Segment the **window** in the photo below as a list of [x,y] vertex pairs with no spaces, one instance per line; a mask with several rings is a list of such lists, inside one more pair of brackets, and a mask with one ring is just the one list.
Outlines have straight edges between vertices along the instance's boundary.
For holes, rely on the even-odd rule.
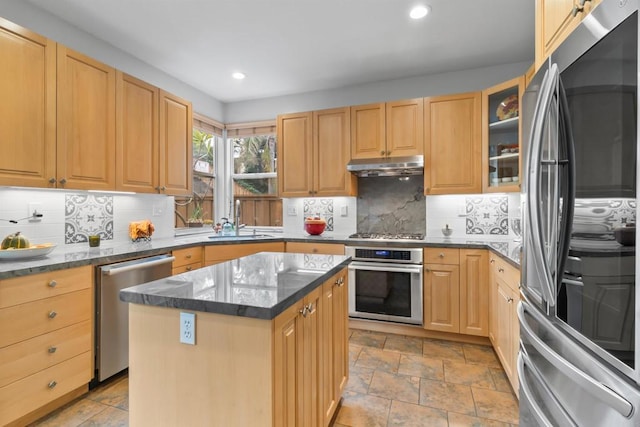
[[228,126],[227,135],[227,142],[232,151],[233,163],[232,183],[233,199],[241,201],[241,215],[240,222],[250,226],[282,226],[282,201],[277,196],[278,192],[277,183],[277,149],[275,129],[275,123],[255,123],[247,125]]

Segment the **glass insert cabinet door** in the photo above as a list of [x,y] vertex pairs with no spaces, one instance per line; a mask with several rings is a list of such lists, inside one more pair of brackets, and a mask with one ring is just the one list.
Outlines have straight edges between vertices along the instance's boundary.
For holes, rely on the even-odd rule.
[[485,192],[520,192],[521,166],[520,143],[521,136],[520,113],[521,100],[524,88],[524,76],[507,81],[483,91],[483,187]]

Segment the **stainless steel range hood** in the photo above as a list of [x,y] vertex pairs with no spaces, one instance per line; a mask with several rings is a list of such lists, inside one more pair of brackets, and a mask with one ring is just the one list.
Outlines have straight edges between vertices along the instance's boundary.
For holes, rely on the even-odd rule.
[[424,164],[423,155],[418,156],[387,158],[355,159],[350,161],[347,166],[347,170],[358,176],[363,177],[388,176],[397,176],[420,175],[424,173]]

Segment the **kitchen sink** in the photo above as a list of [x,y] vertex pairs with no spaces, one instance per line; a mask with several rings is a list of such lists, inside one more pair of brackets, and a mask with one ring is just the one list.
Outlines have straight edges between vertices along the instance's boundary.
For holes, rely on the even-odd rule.
[[244,235],[238,235],[240,236],[233,235],[229,236],[221,235],[216,235],[208,236],[209,239],[216,240],[230,240],[234,241],[241,240],[252,240],[266,238],[270,238],[274,236],[266,234],[246,234]]

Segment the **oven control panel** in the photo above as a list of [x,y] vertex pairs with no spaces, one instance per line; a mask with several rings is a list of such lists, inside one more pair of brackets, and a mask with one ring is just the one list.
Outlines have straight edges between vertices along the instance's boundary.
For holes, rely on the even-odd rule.
[[356,261],[367,261],[390,262],[401,263],[422,264],[422,249],[416,248],[409,248],[405,249],[399,248],[362,247],[347,247],[345,250],[345,254],[351,256]]

